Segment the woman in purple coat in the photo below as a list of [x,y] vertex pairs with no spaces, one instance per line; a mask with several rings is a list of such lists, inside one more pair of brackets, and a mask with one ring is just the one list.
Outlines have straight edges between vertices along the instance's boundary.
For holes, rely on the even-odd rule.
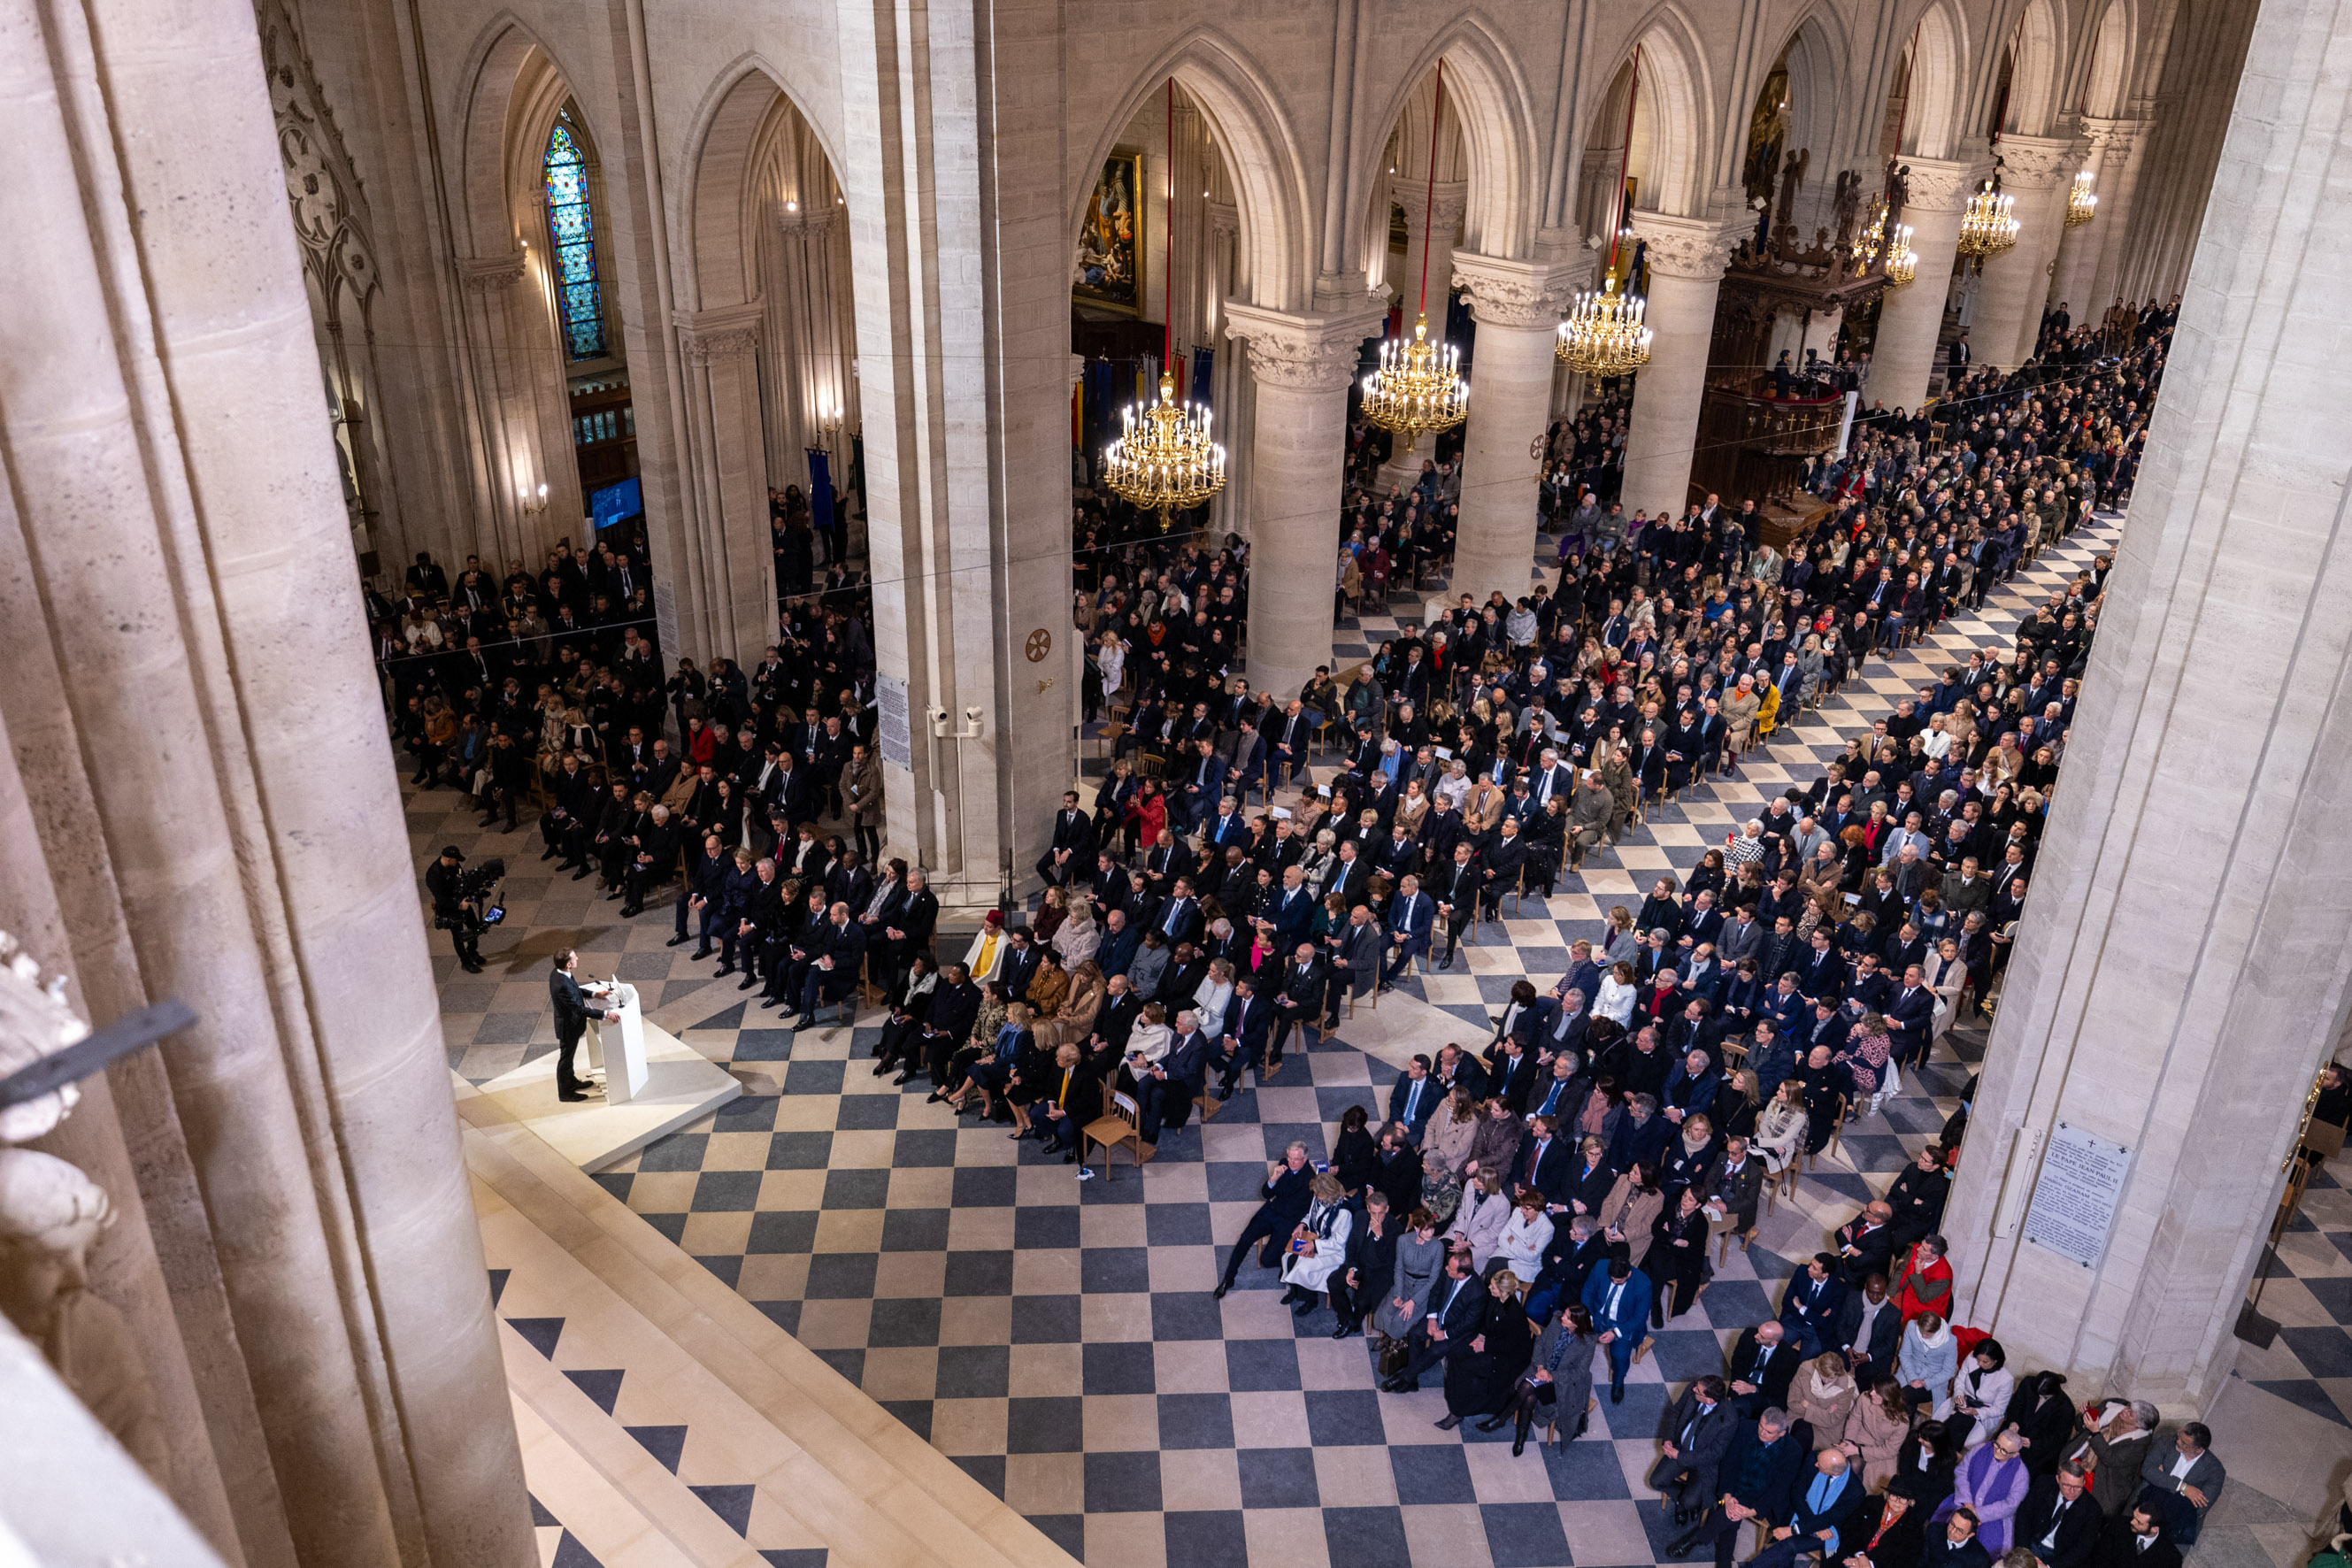
[[1938,1510],[1935,1519],[1941,1521],[1959,1506],[1970,1507],[1979,1519],[1978,1540],[1997,1558],[2011,1545],[2012,1518],[2026,1499],[2032,1477],[2022,1458],[2023,1444],[2015,1426],[2002,1430],[1990,1444],[1979,1447],[1960,1464],[1955,1477],[1955,1492]]

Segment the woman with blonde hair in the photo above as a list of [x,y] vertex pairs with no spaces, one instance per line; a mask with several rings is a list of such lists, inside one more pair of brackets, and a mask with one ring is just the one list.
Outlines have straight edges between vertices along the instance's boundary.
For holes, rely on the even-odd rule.
[[1065,970],[1074,973],[1095,955],[1099,947],[1102,931],[1094,921],[1092,899],[1081,898],[1069,909],[1068,917],[1053,934],[1049,944]]
[[1793,1078],[1783,1080],[1759,1116],[1751,1146],[1771,1174],[1777,1175],[1786,1170],[1802,1149],[1808,1129],[1809,1114],[1802,1097],[1803,1084]]
[[1638,959],[1641,949],[1640,938],[1634,928],[1633,915],[1622,904],[1612,906],[1608,913],[1608,923],[1601,947],[1607,963],[1631,964]]
[[1449,1241],[1470,1251],[1474,1271],[1483,1272],[1495,1252],[1515,1205],[1502,1191],[1502,1173],[1486,1171],[1465,1188],[1464,1199],[1446,1235]]
[[1791,1416],[1811,1423],[1815,1448],[1841,1446],[1861,1394],[1844,1354],[1830,1349],[1801,1366],[1788,1392],[1788,1410]]

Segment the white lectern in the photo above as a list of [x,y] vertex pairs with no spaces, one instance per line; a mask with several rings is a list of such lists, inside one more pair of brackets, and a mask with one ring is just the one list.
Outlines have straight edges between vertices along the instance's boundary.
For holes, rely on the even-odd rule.
[[618,1024],[606,1025],[592,1017],[586,1034],[591,1072],[604,1082],[606,1104],[625,1104],[644,1091],[648,1079],[643,1016],[636,988],[615,980],[585,989],[601,1000],[607,1010],[620,1013]]

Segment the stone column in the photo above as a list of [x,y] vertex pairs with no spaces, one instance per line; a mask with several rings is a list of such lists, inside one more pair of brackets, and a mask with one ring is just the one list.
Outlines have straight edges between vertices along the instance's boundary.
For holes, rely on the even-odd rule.
[[[2131,1393],[2188,1415],[2208,1406],[2231,1374],[2234,1319],[2263,1243],[2308,1085],[2338,1038],[2348,996],[2342,953],[2352,939],[2352,840],[2336,829],[2352,805],[2352,552],[2343,500],[2352,409],[2339,395],[2341,324],[2352,311],[2352,205],[2322,199],[2328,171],[2352,131],[2336,63],[2352,39],[2352,0],[2266,0],[2257,22],[2118,563],[1983,1075],[1948,1215],[1960,1320],[1996,1332],[2018,1364],[2064,1370],[2076,1388]],[[2089,1267],[2033,1240],[2021,1219],[2037,1176],[2031,1142],[2063,1123],[2130,1151],[2114,1222]],[[2045,1157],[2041,1182],[2071,1184]]]
[[[18,660],[0,691],[14,743],[56,742],[18,768],[88,802],[73,816],[34,803],[85,994],[104,1013],[175,993],[203,1019],[151,1058],[161,1070],[110,1076],[244,1554],[250,1563],[447,1562],[519,1568],[536,1560],[389,751],[361,625],[358,590],[251,8],[234,0],[98,0],[46,38],[38,7],[5,0],[1,109],[33,197],[0,239],[12,289],[0,296],[0,406],[24,612],[9,619],[44,656]],[[58,752],[94,760],[85,774],[58,765]]]
[[1565,307],[1560,268],[1464,253],[1454,261],[1472,300],[1478,325],[1476,366],[1463,458],[1463,481],[1452,592],[1471,592],[1482,602],[1494,587],[1516,600],[1528,589],[1537,533],[1540,446],[1548,427],[1558,328]]
[[726,639],[717,651],[747,666],[756,663],[778,630],[767,494],[767,463],[757,356],[763,302],[681,313],[678,321],[689,436],[699,529],[688,546],[697,552],[709,616]]
[[2119,295],[2126,257],[2125,247],[2152,122],[2146,119],[2104,120],[2085,117],[2084,125],[2103,144],[2096,188],[2102,192],[2101,213],[2092,227],[2098,239],[2086,290],[2091,300],[2084,306],[2097,321]]
[[1651,363],[1638,374],[1626,443],[1622,502],[1629,518],[1635,510],[1680,515],[1685,506],[1711,344],[1717,293],[1724,266],[1746,226],[1743,222],[1723,225],[1643,211],[1634,214],[1634,227],[1645,246],[1649,276],[1646,320],[1654,333]]
[[1987,259],[1970,338],[1974,362],[2009,370],[2031,356],[2049,282],[2049,268],[2062,227],[2065,191],[2075,163],[2065,140],[2004,135],[2000,144],[2003,193],[2014,198],[2013,215],[2021,223],[2017,244]]
[[[2055,205],[2063,230],[2053,266],[2046,304],[2066,303],[2074,327],[2096,322],[2096,312],[2090,310],[2086,296],[2101,231],[2097,216],[2085,226],[2064,226],[2067,201],[2063,195]],[[2087,168],[2093,174],[2092,194],[2101,196],[2098,183],[2102,157],[2099,139],[2088,132],[2074,145],[2080,150],[2063,174],[2062,190],[2070,194],[2075,175]]]
[[1381,329],[1378,305],[1347,314],[1297,314],[1228,301],[1227,335],[1246,340],[1255,400],[1252,449],[1237,478],[1254,489],[1248,674],[1253,685],[1288,698],[1332,658],[1334,594],[1346,438],[1347,391],[1360,358],[1363,342]]
[[1927,395],[1948,299],[1960,220],[1976,171],[1968,163],[1912,157],[1907,198],[1899,221],[1914,228],[1911,243],[1917,262],[1915,282],[1885,294],[1873,350],[1873,362],[1865,394],[1870,402],[1915,411]]
[[[1454,244],[1466,206],[1467,182],[1437,182],[1433,198],[1425,178],[1407,180],[1401,174],[1391,181],[1391,200],[1403,211],[1408,240],[1403,272],[1392,281],[1402,310],[1400,334],[1409,342],[1421,304],[1423,270],[1426,253],[1426,307],[1431,342],[1444,342],[1454,270]],[[1379,476],[1381,485],[1396,484],[1409,489],[1417,481],[1423,462],[1434,456],[1435,437],[1424,434],[1408,444],[1399,437]]]

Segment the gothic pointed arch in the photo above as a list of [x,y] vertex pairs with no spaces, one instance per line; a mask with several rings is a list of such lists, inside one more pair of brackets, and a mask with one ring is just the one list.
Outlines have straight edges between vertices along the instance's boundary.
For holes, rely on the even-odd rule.
[[[1463,248],[1518,260],[1531,254],[1540,217],[1539,161],[1528,87],[1514,54],[1480,17],[1465,16],[1449,24],[1426,43],[1368,122],[1383,128],[1427,121],[1433,99],[1429,83],[1441,58],[1444,65],[1444,105],[1462,131],[1462,169],[1469,189],[1463,221]],[[1388,137],[1385,133],[1357,150],[1353,189],[1375,193],[1382,181]],[[1369,265],[1368,250],[1386,247],[1384,224],[1350,237],[1354,265]],[[1370,204],[1374,211],[1385,211],[1385,200]]]

